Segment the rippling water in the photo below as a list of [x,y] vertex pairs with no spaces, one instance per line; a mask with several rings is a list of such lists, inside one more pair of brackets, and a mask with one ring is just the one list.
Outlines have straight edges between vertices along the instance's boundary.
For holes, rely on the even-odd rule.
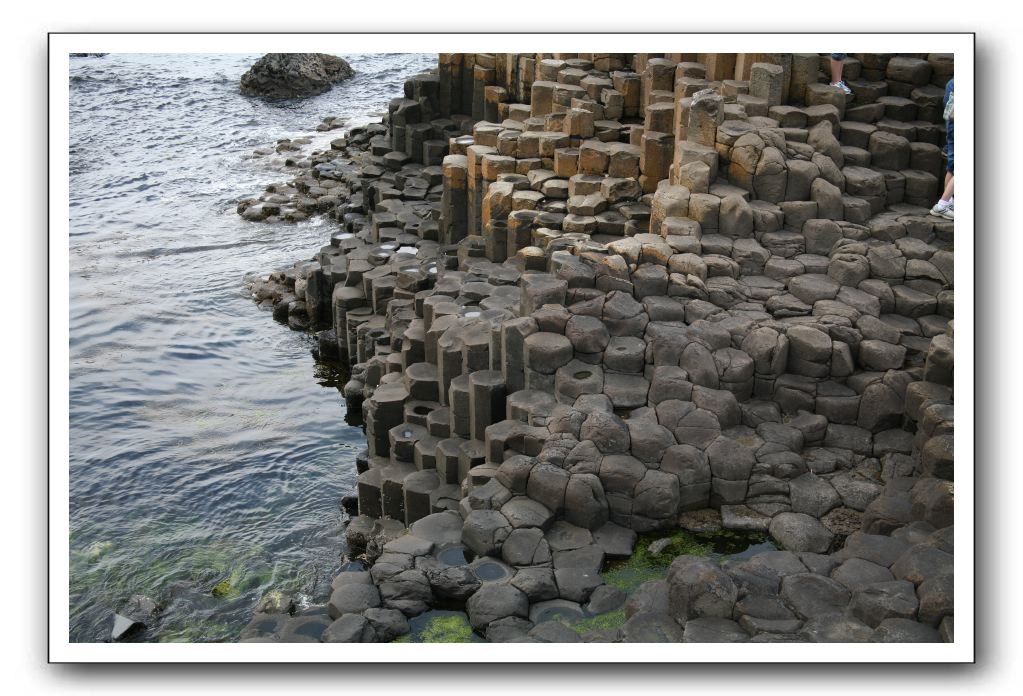
[[[329,237],[324,221],[274,226],[246,223],[234,212],[237,200],[258,193],[267,182],[287,179],[281,156],[251,158],[254,148],[269,147],[279,138],[309,134],[322,117],[334,115],[364,123],[384,111],[389,98],[400,95],[403,79],[434,65],[435,56],[414,54],[345,55],[358,75],[322,96],[276,105],[239,95],[238,79],[259,55],[180,55],[110,54],[103,58],[71,58],[70,81],[70,640],[91,641],[108,639],[111,613],[137,592],[166,605],[161,620],[142,637],[149,640],[234,640],[264,591],[273,588],[299,594],[311,602],[324,601],[343,546],[339,498],[355,488],[355,453],[364,445],[361,430],[347,425],[335,376],[315,364],[310,354],[313,339],[275,323],[245,295],[242,278],[311,256]],[[213,598],[212,588],[226,579],[232,588],[227,597]]]

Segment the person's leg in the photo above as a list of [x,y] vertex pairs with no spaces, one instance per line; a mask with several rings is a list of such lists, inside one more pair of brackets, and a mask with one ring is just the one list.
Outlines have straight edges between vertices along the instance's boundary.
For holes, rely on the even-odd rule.
[[948,161],[943,191],[941,199],[933,206],[930,213],[934,215],[953,219],[953,204],[952,200],[954,193],[954,123],[950,120],[946,125],[946,137],[947,141],[946,150]]
[[943,192],[942,199],[944,201],[950,201],[954,194],[954,175],[950,173],[949,177],[947,179],[945,187]]
[[831,67],[831,84],[834,85],[842,81],[843,64],[843,60],[836,60],[833,56],[830,61]]
[[844,65],[843,62],[848,54],[844,53],[832,53],[830,56],[831,80],[830,85],[841,89],[847,94],[852,94],[852,92],[844,82],[842,78],[842,74]]

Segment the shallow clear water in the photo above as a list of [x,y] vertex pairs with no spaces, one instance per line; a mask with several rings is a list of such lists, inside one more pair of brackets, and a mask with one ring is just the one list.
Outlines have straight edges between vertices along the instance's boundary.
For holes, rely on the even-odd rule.
[[[324,95],[276,105],[239,95],[238,79],[259,55],[177,55],[113,54],[100,58],[72,58],[70,72],[70,610],[72,642],[108,639],[112,612],[137,592],[166,605],[161,620],[141,637],[147,640],[234,640],[261,595],[270,588],[298,594],[310,602],[324,601],[343,549],[339,500],[355,486],[354,456],[364,443],[361,430],[347,425],[335,375],[316,366],[310,354],[314,339],[275,323],[245,295],[243,278],[310,257],[330,236],[327,221],[273,226],[243,222],[234,210],[238,200],[258,193],[268,182],[287,180],[282,156],[250,157],[254,149],[271,147],[277,139],[309,134],[324,116],[342,116],[357,124],[379,116],[406,78],[435,64],[435,56],[410,54],[345,55],[358,74]],[[318,134],[321,142],[341,134]]]

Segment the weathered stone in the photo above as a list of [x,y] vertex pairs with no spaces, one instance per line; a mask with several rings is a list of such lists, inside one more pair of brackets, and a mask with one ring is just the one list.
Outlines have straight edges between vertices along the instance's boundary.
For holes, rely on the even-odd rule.
[[731,578],[716,564],[705,558],[693,556],[679,556],[670,566],[667,579],[670,615],[679,622],[683,622],[700,617],[716,617],[727,618],[731,617],[737,596],[737,590]]
[[683,630],[673,619],[663,614],[645,612],[641,612],[633,615],[620,629],[621,641],[627,643],[648,643],[683,642]]
[[915,594],[913,584],[906,581],[889,581],[865,585],[854,591],[849,607],[850,613],[871,628],[875,628],[884,620],[890,618],[898,618],[915,619],[920,602]]
[[509,584],[484,584],[477,592],[470,597],[467,603],[467,611],[470,623],[475,630],[484,630],[491,623],[497,620],[512,616],[524,619],[528,617],[529,609],[529,600],[524,592]]
[[843,611],[850,600],[850,592],[839,583],[831,579],[807,573],[787,576],[781,580],[781,595],[785,602],[800,618],[807,619]]
[[339,617],[324,630],[320,638],[321,642],[332,643],[338,642],[359,643],[377,642],[378,638],[373,626],[365,617],[359,614],[350,613]]
[[824,553],[828,551],[834,536],[816,519],[805,514],[792,512],[779,514],[773,518],[769,530],[772,536],[785,548],[792,551],[807,551],[817,553]]
[[381,600],[380,593],[375,585],[370,584],[351,583],[338,586],[332,593],[328,605],[328,611],[332,619],[336,619],[345,614],[360,614],[367,609],[379,607]]

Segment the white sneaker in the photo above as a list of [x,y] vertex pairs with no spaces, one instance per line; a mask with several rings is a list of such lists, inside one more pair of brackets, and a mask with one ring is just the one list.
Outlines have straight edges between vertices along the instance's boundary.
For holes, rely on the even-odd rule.
[[850,95],[852,94],[852,91],[846,84],[843,80],[838,81],[840,82],[834,83],[830,83],[830,86],[838,88],[842,90],[845,94]]
[[954,210],[951,205],[941,212],[940,216],[945,219],[954,220]]
[[950,201],[939,200],[929,211],[931,215],[939,216],[944,216],[945,213],[952,210],[952,205]]

